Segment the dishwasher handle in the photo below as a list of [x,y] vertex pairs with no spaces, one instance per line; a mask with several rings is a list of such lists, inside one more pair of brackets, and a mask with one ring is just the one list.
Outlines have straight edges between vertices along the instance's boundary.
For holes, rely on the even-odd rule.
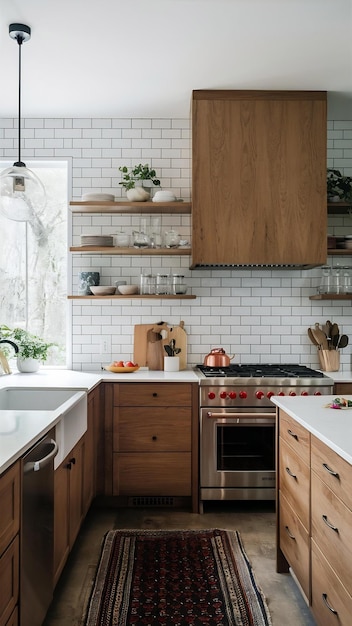
[[28,473],[34,471],[39,471],[47,465],[48,465],[51,460],[57,455],[59,448],[57,442],[50,437],[42,442],[53,446],[53,449],[45,456],[40,459],[33,461],[26,462],[23,469],[24,473]]

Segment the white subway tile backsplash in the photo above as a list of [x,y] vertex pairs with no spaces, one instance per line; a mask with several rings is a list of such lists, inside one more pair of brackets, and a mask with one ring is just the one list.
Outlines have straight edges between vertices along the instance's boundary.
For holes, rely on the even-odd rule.
[[[315,292],[320,279],[320,269],[296,271],[268,269],[189,270],[189,257],[84,255],[75,253],[72,257],[72,277],[73,293],[77,293],[78,272],[87,269],[100,271],[102,284],[110,284],[119,278],[138,283],[142,268],[152,271],[183,271],[190,292],[198,297],[194,300],[167,300],[117,299],[72,301],[72,368],[92,371],[100,369],[103,363],[100,354],[100,336],[107,337],[111,346],[111,359],[133,357],[133,325],[139,323],[151,323],[164,320],[175,325],[183,319],[188,337],[188,361],[190,365],[201,362],[211,347],[223,346],[228,354],[236,353],[235,362],[297,362],[318,368],[318,355],[307,336],[307,326],[330,319],[337,321],[345,334],[352,336],[351,301],[310,301],[308,296]],[[25,120],[23,132],[26,161],[42,157],[68,159],[72,162],[72,188],[69,192],[72,199],[79,199],[85,191],[103,191],[113,193],[118,199],[125,199],[125,192],[119,184],[121,180],[118,166],[150,163],[155,169],[164,189],[173,189],[176,195],[188,202],[191,197],[191,119],[149,118],[68,118],[62,119],[48,118],[41,120]],[[139,215],[76,214],[72,215],[72,245],[80,245],[81,233],[111,234],[122,228],[130,232],[138,229]],[[328,123],[328,164],[352,176],[352,122],[336,121]],[[17,119],[0,119],[0,155],[10,161],[17,157]],[[187,215],[162,214],[162,231],[172,227],[189,240],[191,236],[191,218]],[[347,216],[329,216],[329,232],[336,234],[352,234],[351,217]],[[351,367],[351,350],[348,346],[341,354],[341,368],[349,371]],[[352,265],[352,256],[343,258],[343,263]],[[335,264],[337,259],[329,256],[328,263]]]

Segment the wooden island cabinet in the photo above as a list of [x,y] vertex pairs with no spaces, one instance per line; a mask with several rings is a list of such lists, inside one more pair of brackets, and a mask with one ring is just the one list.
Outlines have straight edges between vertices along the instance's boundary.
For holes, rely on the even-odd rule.
[[19,546],[20,516],[20,481],[21,483],[20,461],[18,461],[0,476],[0,501],[1,505],[0,528],[0,626],[17,626],[18,622],[19,587],[20,572],[19,567]]
[[278,461],[277,506],[277,572],[288,572],[290,567],[310,605],[318,626],[350,626],[352,611],[352,554],[351,539],[352,517],[352,465],[286,413],[281,407],[278,411],[277,455]]
[[105,383],[105,495],[117,498],[123,503],[170,504],[181,501],[191,501],[193,511],[198,511],[198,383],[147,383]]

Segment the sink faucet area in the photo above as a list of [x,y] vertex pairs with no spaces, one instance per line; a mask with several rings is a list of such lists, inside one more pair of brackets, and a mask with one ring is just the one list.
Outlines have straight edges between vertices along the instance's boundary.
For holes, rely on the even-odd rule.
[[[8,362],[7,358],[3,351],[0,348],[0,364],[3,371],[2,373],[0,370],[0,375],[5,374],[9,374],[11,373],[11,369]],[[1,339],[3,340],[0,340],[0,344],[3,343],[10,344],[14,349],[16,354],[18,354],[19,350],[18,346],[13,341],[5,339]]]

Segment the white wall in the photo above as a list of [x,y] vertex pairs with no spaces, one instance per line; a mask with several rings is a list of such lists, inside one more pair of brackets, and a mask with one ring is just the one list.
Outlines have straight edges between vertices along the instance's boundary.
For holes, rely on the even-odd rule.
[[[73,293],[77,293],[77,274],[79,270],[93,268],[101,271],[102,283],[109,284],[120,277],[136,281],[143,267],[151,267],[156,272],[161,269],[183,269],[191,292],[198,297],[194,300],[100,300],[71,301],[73,369],[94,370],[113,359],[131,357],[133,353],[133,324],[163,321],[174,324],[184,320],[189,342],[188,363],[192,365],[202,361],[212,347],[223,346],[229,354],[236,354],[235,362],[297,362],[317,368],[318,360],[315,348],[310,343],[307,336],[307,327],[317,322],[323,323],[328,319],[338,323],[343,332],[352,336],[351,301],[311,301],[308,296],[316,291],[321,271],[317,268],[313,270],[205,270],[189,271],[189,257],[131,257],[73,255]],[[79,199],[85,191],[112,191],[117,197],[122,195],[118,165],[150,162],[161,177],[163,188],[172,188],[179,197],[189,200],[191,195],[191,158],[190,123],[188,119],[119,119],[107,118],[65,119],[25,119],[23,159],[67,158],[72,160],[72,199]],[[329,121],[328,126],[328,165],[342,168],[346,174],[352,175],[352,121]],[[130,230],[139,222],[136,216],[87,215],[73,214],[73,244],[78,244],[80,232],[111,233],[120,225]],[[17,133],[13,119],[2,119],[0,123],[0,158],[16,159]],[[177,215],[164,217],[163,227],[174,226],[186,236],[190,234],[190,217]],[[330,219],[329,232],[352,234],[351,216],[335,216]],[[351,350],[348,346],[341,354],[341,370],[351,370]],[[103,334],[108,340],[112,353],[103,358],[100,354],[100,339]],[[352,257],[335,258],[328,261],[352,265]]]

